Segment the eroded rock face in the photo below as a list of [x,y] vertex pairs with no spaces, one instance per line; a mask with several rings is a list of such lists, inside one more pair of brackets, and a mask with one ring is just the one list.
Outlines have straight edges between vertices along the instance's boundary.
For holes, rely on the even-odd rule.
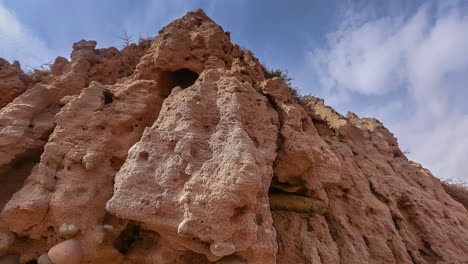
[[[468,214],[465,208],[447,195],[437,179],[420,165],[409,161],[399,149],[395,137],[377,120],[358,117],[350,112],[345,118],[316,97],[306,97],[298,103],[289,89],[279,78],[265,80],[262,67],[253,54],[232,43],[228,34],[199,9],[166,26],[154,40],[127,47],[120,51],[113,48],[97,50],[95,41],[75,42],[70,62],[59,56],[49,71],[37,71],[30,77],[32,86],[0,110],[0,183],[7,188],[0,195],[0,232],[11,237],[2,249],[0,256],[19,256],[22,264],[40,257],[40,262],[169,264],[214,263],[465,263],[468,258]],[[17,66],[4,64],[8,71]]]
[[0,58],[0,109],[10,102],[15,98],[24,92],[28,87],[32,81],[30,77],[21,70],[19,62],[16,61],[12,64],[5,60]]

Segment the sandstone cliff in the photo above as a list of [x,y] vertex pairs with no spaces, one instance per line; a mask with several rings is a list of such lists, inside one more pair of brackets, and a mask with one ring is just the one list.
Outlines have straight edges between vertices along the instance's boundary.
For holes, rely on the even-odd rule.
[[169,24],[153,40],[131,45],[120,51],[114,48],[96,49],[96,41],[82,41],[75,43],[70,61],[59,57],[48,71],[36,71],[33,75],[24,74],[16,64],[0,61],[0,88],[2,92],[0,110],[0,202],[0,263],[142,263],[253,263],[468,263],[468,214],[466,209],[447,194],[438,179],[420,165],[408,160],[398,147],[397,140],[379,121],[350,113],[345,117],[324,104],[323,100],[309,96],[297,101],[288,87],[280,78],[265,79],[264,69],[252,53],[231,43],[229,34],[199,10]]

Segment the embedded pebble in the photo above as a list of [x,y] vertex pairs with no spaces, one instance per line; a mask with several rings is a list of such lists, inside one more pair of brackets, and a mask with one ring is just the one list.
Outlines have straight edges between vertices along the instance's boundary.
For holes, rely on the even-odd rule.
[[62,224],[60,227],[59,232],[61,237],[66,238],[71,238],[75,236],[79,231],[79,229],[76,225],[72,224]]
[[189,229],[188,220],[186,219],[179,224],[177,232],[181,237],[187,237],[189,236],[188,231],[189,233]]
[[8,231],[4,232],[0,232],[0,252],[7,250],[12,246],[16,239],[16,237],[15,233]]
[[47,253],[42,253],[44,254],[41,254],[37,260],[37,263],[40,264],[54,264],[50,259]]
[[112,225],[105,224],[107,225],[103,225],[102,227],[104,231],[109,232],[113,232],[114,228]]
[[60,243],[52,247],[48,252],[48,256],[52,263],[57,264],[80,264],[82,257],[81,247],[79,241],[72,239],[71,240],[67,240]]
[[186,204],[190,202],[190,200],[186,194],[184,194],[184,195],[180,197],[179,202],[181,204]]
[[233,252],[234,254],[236,249],[234,244],[231,242],[216,242],[210,245],[210,250],[212,254],[216,256],[221,257],[233,254]]

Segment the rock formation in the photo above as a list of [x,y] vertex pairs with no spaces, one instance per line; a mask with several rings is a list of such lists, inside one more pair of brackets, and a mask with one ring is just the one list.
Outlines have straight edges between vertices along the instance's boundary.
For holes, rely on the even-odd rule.
[[350,112],[345,118],[316,97],[306,96],[298,101],[288,86],[279,78],[266,79],[263,67],[252,53],[231,43],[229,34],[199,10],[170,23],[153,40],[131,45],[120,51],[114,48],[96,49],[95,41],[81,41],[74,44],[70,62],[60,56],[48,70],[25,75],[16,63],[0,62],[0,88],[2,92],[0,113],[0,208],[0,263],[120,263],[125,264],[244,263],[255,264],[282,263],[468,263],[468,214],[466,209],[447,194],[437,179],[419,164],[409,161],[399,149],[396,139],[378,120],[358,117]]

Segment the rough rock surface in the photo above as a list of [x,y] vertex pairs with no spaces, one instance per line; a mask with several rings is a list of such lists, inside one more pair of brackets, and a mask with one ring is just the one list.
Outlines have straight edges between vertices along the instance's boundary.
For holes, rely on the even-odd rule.
[[349,114],[345,117],[324,104],[323,99],[307,96],[298,102],[280,78],[265,79],[263,68],[253,54],[230,42],[230,35],[198,9],[164,27],[154,39],[124,48],[95,49],[95,41],[80,41],[74,45],[70,61],[59,57],[48,71],[37,71],[30,75],[22,73],[17,64],[0,63],[0,89],[13,91],[0,101],[9,104],[0,109],[0,186],[4,187],[0,195],[0,231],[11,239],[3,245],[0,256],[20,256],[21,264],[37,260],[41,255],[60,262],[143,264],[230,263],[468,263],[468,214],[466,209],[448,195],[434,176],[420,165],[408,160],[398,147],[396,138],[377,120]]
[[30,77],[21,70],[19,62],[16,61],[12,64],[5,60],[0,58],[0,108],[3,107],[25,91],[28,87],[31,81],[32,81]]

